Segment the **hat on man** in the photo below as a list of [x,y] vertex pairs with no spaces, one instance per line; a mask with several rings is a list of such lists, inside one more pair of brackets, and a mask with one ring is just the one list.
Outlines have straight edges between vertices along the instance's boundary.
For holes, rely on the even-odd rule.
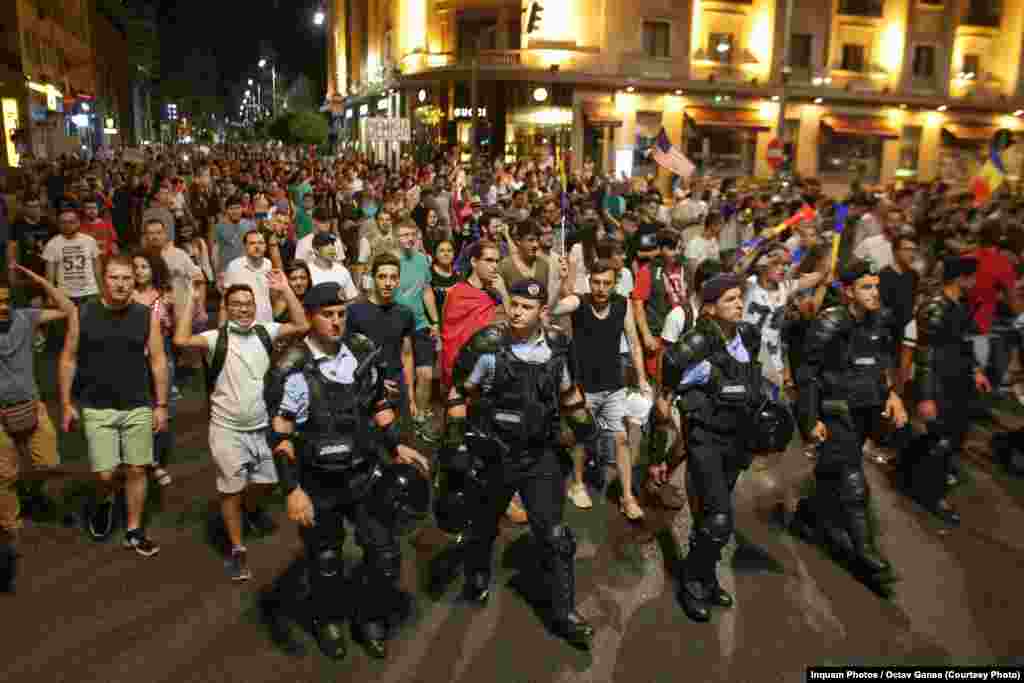
[[951,256],[943,259],[943,282],[949,282],[961,276],[974,274],[977,270],[978,262],[976,258]]
[[730,273],[724,273],[716,276],[705,282],[701,288],[700,294],[702,306],[703,305],[716,303],[728,290],[742,287],[742,280],[737,276]]
[[543,303],[547,302],[547,290],[545,285],[538,280],[530,278],[526,278],[515,282],[508,290],[509,297],[520,297],[537,301]]
[[326,232],[317,233],[313,236],[312,245],[314,249],[335,244],[335,237],[332,233]]
[[335,282],[324,282],[314,286],[308,290],[303,299],[304,307],[312,311],[325,307],[345,304],[347,301],[340,285]]
[[877,269],[873,263],[867,259],[859,259],[851,262],[840,272],[838,280],[844,285],[851,285],[859,279],[864,276],[877,274]]

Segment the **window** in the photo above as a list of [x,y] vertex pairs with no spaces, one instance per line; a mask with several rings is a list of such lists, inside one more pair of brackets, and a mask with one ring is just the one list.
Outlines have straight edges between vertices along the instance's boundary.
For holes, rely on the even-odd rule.
[[651,57],[666,58],[670,56],[669,42],[670,32],[670,25],[668,22],[656,21],[645,21],[643,24],[643,50],[645,54]]
[[865,48],[863,45],[849,44],[842,45],[842,59],[841,66],[842,70],[857,72],[863,72],[865,68]]
[[922,129],[919,127],[908,126],[903,128],[900,143],[899,167],[895,174],[900,177],[910,177],[916,175],[918,168],[919,153],[922,133]]
[[790,66],[794,68],[803,69],[810,69],[812,65],[812,40],[813,36],[810,34],[793,34],[791,39],[790,58]]
[[840,0],[840,5],[839,14],[858,16],[881,17],[883,14],[883,4],[882,0]]
[[720,33],[710,33],[709,38],[708,53],[711,60],[726,64],[732,62],[734,47],[734,38],[732,34]]
[[968,25],[991,27],[999,27],[1001,22],[1001,4],[1000,0],[969,0],[967,11],[967,15],[963,22]]
[[977,79],[980,77],[980,57],[977,55],[967,54],[969,55],[964,55],[962,69],[961,73],[965,76],[970,75],[970,78]]
[[468,58],[478,50],[496,50],[496,35],[498,26],[496,19],[478,19],[460,18],[457,25],[457,38],[459,54],[464,58]]
[[863,181],[870,183],[878,182],[881,170],[883,141],[881,137],[838,134],[826,126],[822,126],[819,148],[819,174],[835,177],[849,178],[859,171],[863,173]]
[[930,45],[919,45],[914,48],[913,61],[913,76],[916,78],[933,78],[935,71],[935,47]]

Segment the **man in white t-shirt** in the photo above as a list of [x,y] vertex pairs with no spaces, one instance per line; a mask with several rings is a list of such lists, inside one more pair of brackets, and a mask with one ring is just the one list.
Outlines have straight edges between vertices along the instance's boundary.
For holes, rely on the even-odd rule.
[[323,234],[331,236],[336,245],[334,258],[339,264],[343,264],[346,256],[343,242],[331,230],[327,209],[317,207],[313,212],[313,232],[300,239],[296,245],[295,260],[301,260],[309,264],[316,258],[315,247],[313,242],[316,235]]
[[311,287],[324,282],[334,282],[340,285],[348,301],[357,298],[359,293],[347,268],[337,261],[337,244],[334,236],[329,233],[319,233],[314,236],[313,244],[315,252],[315,258],[308,263],[311,279]]
[[894,266],[893,242],[901,230],[905,226],[903,213],[897,208],[892,208],[886,215],[886,220],[882,227],[881,233],[867,237],[857,245],[854,251],[854,256],[859,259],[869,259],[878,270]]
[[717,214],[709,214],[705,219],[705,224],[702,234],[687,241],[685,255],[687,262],[687,267],[691,272],[703,262],[709,260],[720,261],[720,248],[718,237],[721,227],[721,216]]
[[43,249],[42,257],[46,264],[47,279],[64,292],[79,306],[86,300],[99,294],[98,284],[101,280],[100,247],[94,238],[80,232],[80,219],[76,206],[67,202],[61,208],[58,216],[60,233],[49,240]]
[[143,247],[160,253],[168,269],[171,279],[171,285],[177,302],[187,290],[194,292],[196,310],[201,312],[200,318],[205,315],[206,287],[205,275],[188,254],[170,242],[165,225],[158,219],[150,219],[144,222],[142,240]]
[[[264,400],[264,378],[271,364],[271,343],[281,337],[302,335],[309,329],[305,312],[282,272],[272,271],[264,276],[270,289],[278,293],[287,302],[290,323],[284,324],[255,322],[257,306],[253,290],[247,284],[236,284],[225,289],[226,324],[222,328],[195,335],[191,334],[192,298],[187,291],[176,303],[182,307],[182,315],[178,316],[174,342],[179,348],[197,349],[205,354],[212,377],[209,443],[212,458],[218,470],[217,487],[221,497],[221,511],[231,546],[228,572],[232,581],[244,581],[252,578],[242,540],[243,510],[250,527],[265,533],[273,532],[275,524],[258,506],[258,501],[278,481],[276,469],[266,438],[269,418]],[[219,336],[226,332],[228,336],[224,344]]]
[[235,259],[228,265],[225,271],[224,283],[225,289],[237,284],[246,284],[253,290],[256,306],[255,321],[259,323],[268,323],[273,321],[273,310],[267,276],[273,267],[271,261],[265,257],[266,243],[264,236],[258,229],[251,229],[243,237],[245,255]]

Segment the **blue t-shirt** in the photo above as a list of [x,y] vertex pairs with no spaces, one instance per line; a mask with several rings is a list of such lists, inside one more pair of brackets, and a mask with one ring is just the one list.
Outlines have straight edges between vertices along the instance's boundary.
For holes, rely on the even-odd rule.
[[417,331],[429,327],[429,322],[427,318],[423,298],[425,289],[429,287],[432,279],[430,264],[425,254],[417,252],[407,259],[400,255],[400,261],[401,275],[399,287],[395,295],[395,301],[411,310],[415,318],[415,327]]

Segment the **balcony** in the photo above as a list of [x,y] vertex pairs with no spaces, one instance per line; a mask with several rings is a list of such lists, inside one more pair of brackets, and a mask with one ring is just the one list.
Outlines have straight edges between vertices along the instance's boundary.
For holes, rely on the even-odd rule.
[[962,25],[991,28],[999,28],[1001,24],[1001,15],[994,12],[972,11],[964,15]]
[[687,77],[679,59],[652,57],[644,53],[633,54],[623,54],[620,63],[620,72],[625,76],[666,80],[670,80]]
[[478,65],[489,70],[548,69],[554,65],[566,70],[579,68],[580,62],[589,56],[598,52],[597,48],[551,49],[538,49],[482,50],[476,54],[469,52],[457,53],[453,52],[435,53],[416,52],[411,53],[401,60],[398,68],[402,75],[410,75],[436,69],[446,69],[467,70],[471,68],[475,56],[478,60]]

